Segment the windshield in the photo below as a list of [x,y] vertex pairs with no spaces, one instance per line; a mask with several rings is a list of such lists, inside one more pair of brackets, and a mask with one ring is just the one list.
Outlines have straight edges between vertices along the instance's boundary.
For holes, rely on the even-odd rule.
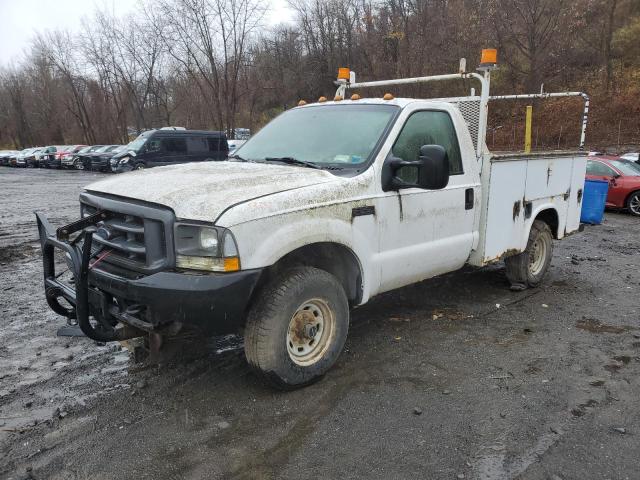
[[612,166],[618,169],[623,175],[628,176],[640,176],[640,166],[635,163],[631,161],[625,161],[611,160],[610,162]]
[[102,146],[93,151],[96,153],[101,153],[107,151],[112,147],[110,146],[106,145],[108,146]]
[[134,140],[127,145],[126,145],[125,149],[128,151],[132,151],[137,153],[147,140],[148,138],[149,137],[140,135]]
[[269,123],[236,151],[237,155],[246,160],[259,160],[283,158],[291,158],[323,166],[327,165],[356,166],[366,163],[372,154],[385,129],[399,108],[392,105],[354,105],[329,105],[298,108],[285,112]]

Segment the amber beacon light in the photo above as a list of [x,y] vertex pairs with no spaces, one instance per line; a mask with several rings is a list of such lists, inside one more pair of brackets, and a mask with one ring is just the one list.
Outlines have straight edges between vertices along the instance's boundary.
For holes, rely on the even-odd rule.
[[497,49],[483,49],[481,55],[481,59],[480,64],[484,66],[485,65],[496,65],[497,63]]
[[342,67],[338,69],[338,80],[347,80],[347,82],[350,78],[350,69],[348,68]]

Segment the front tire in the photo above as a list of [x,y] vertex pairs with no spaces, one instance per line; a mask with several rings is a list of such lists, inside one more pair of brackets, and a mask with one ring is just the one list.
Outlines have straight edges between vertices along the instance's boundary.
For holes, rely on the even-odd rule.
[[136,163],[133,169],[136,170],[144,170],[145,168],[145,164],[143,163]]
[[349,304],[343,288],[334,276],[323,270],[311,267],[297,267],[286,271],[277,277],[262,290],[249,313],[245,333],[245,355],[250,366],[269,383],[279,389],[288,390],[308,385],[322,377],[338,359],[346,340],[349,324]]
[[513,287],[537,287],[542,281],[550,265],[553,253],[553,235],[548,225],[544,222],[540,220],[535,220],[531,228],[526,249],[522,253],[505,258],[506,274]]
[[631,194],[627,199],[626,206],[628,210],[632,215],[636,216],[640,216],[640,191],[636,191]]

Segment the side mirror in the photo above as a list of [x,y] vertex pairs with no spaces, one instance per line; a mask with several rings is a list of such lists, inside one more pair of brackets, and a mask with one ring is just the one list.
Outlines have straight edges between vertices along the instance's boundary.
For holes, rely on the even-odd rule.
[[[389,157],[385,163],[382,176],[383,191],[390,191],[408,188],[419,188],[431,190],[442,189],[448,185],[449,177],[449,165],[448,156],[445,149],[439,145],[425,145],[420,148],[418,161],[406,161],[396,157]],[[416,173],[410,176],[415,178],[415,182],[407,182],[398,176],[398,171],[403,168],[415,169]]]

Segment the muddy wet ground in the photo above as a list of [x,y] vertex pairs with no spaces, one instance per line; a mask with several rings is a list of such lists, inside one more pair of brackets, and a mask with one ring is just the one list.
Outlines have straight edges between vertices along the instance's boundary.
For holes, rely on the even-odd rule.
[[465,270],[383,295],[353,312],[347,348],[334,369],[316,385],[284,394],[265,387],[249,372],[237,339],[213,339],[195,354],[179,356],[151,368],[136,364],[119,344],[98,345],[85,338],[56,337],[56,331],[65,322],[47,309],[41,283],[41,266],[32,211],[40,208],[59,224],[78,218],[77,194],[100,174],[0,168],[0,478],[77,479],[284,479],[349,478],[410,479],[583,479],[587,478],[636,479],[640,477],[640,311],[640,219],[608,211],[605,224],[555,243],[555,256],[549,274],[541,288],[520,292],[508,291],[502,266]]

